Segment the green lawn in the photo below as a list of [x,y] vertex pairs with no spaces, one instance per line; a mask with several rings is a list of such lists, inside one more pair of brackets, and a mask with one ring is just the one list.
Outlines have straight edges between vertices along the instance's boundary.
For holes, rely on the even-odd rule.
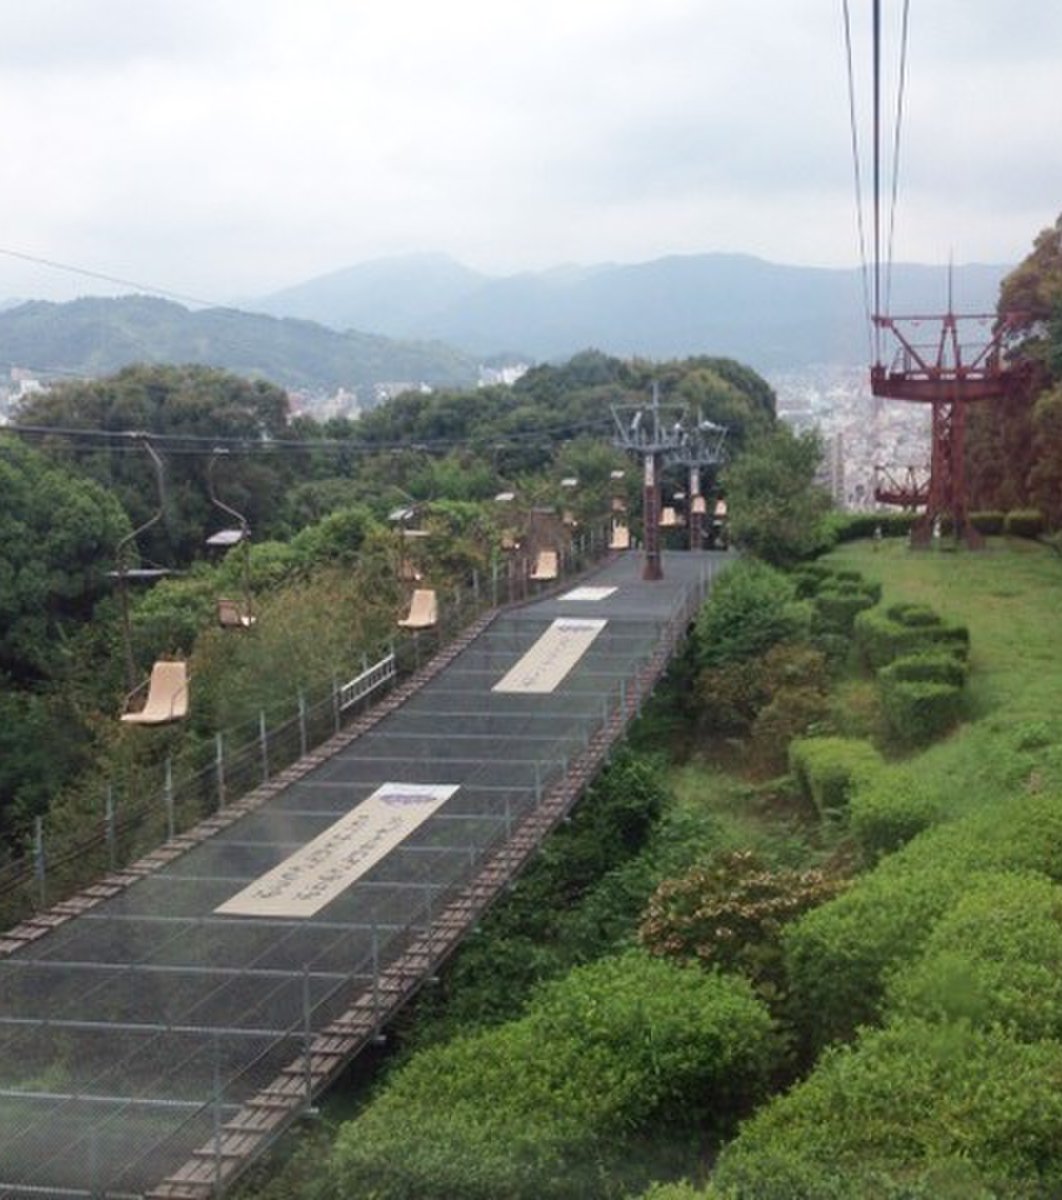
[[826,561],[859,570],[866,578],[883,583],[883,605],[902,600],[928,603],[945,618],[966,624],[972,635],[967,720],[953,735],[923,752],[911,763],[947,800],[946,813],[956,815],[1015,792],[1062,785],[1062,719],[1062,559],[1040,543],[992,538],[984,551],[912,551],[899,542],[847,544],[832,553]]

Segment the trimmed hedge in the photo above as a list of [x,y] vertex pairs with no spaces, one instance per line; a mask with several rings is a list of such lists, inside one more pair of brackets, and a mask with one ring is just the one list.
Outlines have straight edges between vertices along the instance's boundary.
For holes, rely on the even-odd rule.
[[956,726],[961,719],[963,707],[963,693],[961,688],[951,684],[914,680],[892,680],[882,687],[883,709],[891,731],[898,741],[908,747],[923,746],[946,733]]
[[1043,514],[1038,510],[1031,509],[1027,510],[1014,510],[1007,513],[1004,528],[1006,534],[1019,537],[1034,539],[1038,537],[1043,533],[1045,525]]
[[1062,1196],[1062,1044],[1052,1041],[1024,1044],[998,1029],[980,1030],[962,1024],[941,1026],[910,1019],[864,1036],[856,1046],[832,1050],[805,1081],[758,1112],[719,1157],[709,1195],[720,1200],[941,1200]]
[[1025,794],[960,820],[934,826],[882,861],[875,870],[857,880],[846,892],[785,927],[782,937],[794,1013],[815,1046],[850,1037],[858,1026],[880,1019],[886,974],[916,959],[938,919],[987,871],[1035,871],[1062,882],[1062,804],[1054,795]]
[[835,737],[795,738],[789,748],[790,769],[807,798],[812,802],[821,817],[834,817],[846,810],[852,790],[879,771],[882,764],[881,757],[868,740]]
[[879,528],[883,537],[907,537],[917,518],[916,514],[899,512],[877,513],[850,513],[830,512],[823,521],[824,531],[830,544],[840,544],[851,541],[874,538]]
[[1002,510],[987,510],[970,513],[968,517],[969,522],[977,531],[986,536],[1000,535],[1004,532],[1006,515]]
[[882,773],[854,789],[849,802],[849,828],[866,861],[872,863],[902,847],[923,831],[936,823],[940,809],[940,801],[915,778],[905,777],[894,769]]
[[878,671],[878,679],[885,686],[903,682],[933,682],[961,688],[966,683],[967,669],[965,662],[948,653],[942,653],[937,649],[899,657]]
[[891,1013],[937,1021],[966,1020],[981,1028],[1002,1027],[1021,1040],[1062,1037],[1062,887],[1035,873],[1000,872],[983,874],[936,925],[919,960],[891,978],[886,1001]]
[[846,588],[828,586],[820,589],[814,597],[811,630],[813,634],[839,634],[843,636],[851,635],[855,619],[859,613],[872,607],[877,603],[877,598],[866,591],[853,586]]
[[885,611],[875,607],[859,613],[853,622],[853,639],[864,665],[876,670],[886,666],[896,658],[936,648],[940,648],[965,657],[969,651],[969,631],[965,626],[943,622],[933,610],[924,605],[910,604],[894,604]]

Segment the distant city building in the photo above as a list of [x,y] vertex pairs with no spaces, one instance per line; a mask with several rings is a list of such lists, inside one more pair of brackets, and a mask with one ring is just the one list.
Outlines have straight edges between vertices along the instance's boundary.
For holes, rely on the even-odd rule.
[[478,387],[485,387],[499,385],[511,386],[530,370],[530,364],[524,363],[516,363],[497,367],[479,366]]

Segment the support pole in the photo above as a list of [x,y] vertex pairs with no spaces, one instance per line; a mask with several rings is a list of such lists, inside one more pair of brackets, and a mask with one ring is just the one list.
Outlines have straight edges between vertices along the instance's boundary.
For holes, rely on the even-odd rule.
[[224,740],[222,731],[217,731],[215,739],[215,760],[217,787],[217,801],[218,811],[224,809],[226,801],[226,789],[224,759]]
[[46,864],[43,828],[43,820],[42,816],[36,816],[34,824],[34,871],[38,887],[38,895],[40,908],[46,907],[47,899]]
[[268,732],[265,711],[260,709],[259,722],[259,734],[260,750],[262,766],[262,778],[263,782],[268,782],[270,776],[268,742]]
[[661,509],[660,484],[661,456],[657,453],[649,453],[644,457],[643,516],[645,547],[645,557],[642,578],[647,581],[656,581],[663,578],[661,559],[660,532],[660,521]]
[[164,792],[164,799],[167,827],[167,837],[172,840],[176,834],[175,821],[175,806],[172,764],[172,756],[167,756],[165,763]]
[[109,870],[113,871],[117,864],[117,850],[113,785],[108,783],[105,801],[105,835],[108,853]]

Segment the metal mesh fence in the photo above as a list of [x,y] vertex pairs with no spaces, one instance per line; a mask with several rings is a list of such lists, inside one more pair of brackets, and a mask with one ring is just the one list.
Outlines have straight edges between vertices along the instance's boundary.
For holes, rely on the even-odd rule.
[[[593,582],[618,589],[601,602],[580,603],[555,597],[504,613],[404,704],[323,764],[236,822],[114,896],[0,961],[0,1195],[142,1195],[179,1170],[208,1190],[229,1180],[239,1148],[233,1132],[258,1112],[267,1124],[278,1077],[307,1106],[326,1074],[314,1064],[322,1031],[360,1007],[370,1028],[379,1028],[393,1007],[391,966],[427,944],[424,969],[432,969],[433,939],[442,937],[442,917],[587,748],[606,726],[633,714],[644,695],[645,669],[680,636],[717,560],[711,555],[669,555],[665,582],[642,584],[635,561],[616,561],[600,571]],[[312,918],[221,916],[214,909],[325,830],[385,782],[457,785],[446,804]],[[542,695],[497,693],[491,687],[559,615],[605,617],[608,623],[560,687]]]

